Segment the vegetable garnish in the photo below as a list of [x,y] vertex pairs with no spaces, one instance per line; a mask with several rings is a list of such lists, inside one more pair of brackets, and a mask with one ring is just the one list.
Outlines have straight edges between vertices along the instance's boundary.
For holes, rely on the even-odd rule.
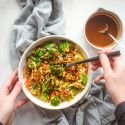
[[65,101],[69,101],[72,99],[85,88],[87,81],[88,64],[81,64],[67,68],[64,64],[74,62],[81,60],[85,58],[82,54],[78,52],[77,48],[74,44],[69,41],[67,41],[63,40],[62,42],[56,43],[53,42],[45,44],[42,46],[40,46],[34,50],[33,51],[27,58],[26,65],[24,69],[25,84],[26,88],[30,91],[30,93],[37,97],[43,101],[50,103],[53,106],[57,106],[61,103]]

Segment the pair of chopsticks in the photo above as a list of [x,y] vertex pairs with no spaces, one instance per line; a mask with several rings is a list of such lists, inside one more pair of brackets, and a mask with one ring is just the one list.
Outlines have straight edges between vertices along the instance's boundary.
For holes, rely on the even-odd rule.
[[[94,61],[99,60],[99,56],[95,56],[97,57],[94,57],[87,59],[76,62],[70,63],[68,63],[67,62],[66,67],[76,66],[74,65],[81,64]],[[107,56],[109,58],[110,58],[121,55],[120,51],[113,51],[115,52],[108,53]]]

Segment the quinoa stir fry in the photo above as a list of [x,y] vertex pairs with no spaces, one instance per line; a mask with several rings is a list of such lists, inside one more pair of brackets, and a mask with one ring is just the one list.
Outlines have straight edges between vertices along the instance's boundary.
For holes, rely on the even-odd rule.
[[27,58],[26,65],[24,68],[24,72],[25,84],[26,88],[30,91],[30,93],[42,100],[49,103],[53,106],[57,106],[61,103],[65,101],[69,101],[72,99],[85,88],[87,81],[88,64],[81,64],[67,68],[64,64],[73,62],[81,60],[85,58],[83,55],[78,52],[77,47],[77,46],[72,43],[68,42],[70,41],[63,40],[63,41],[57,43],[51,42],[47,43],[42,46],[38,47],[35,49],[33,51]]

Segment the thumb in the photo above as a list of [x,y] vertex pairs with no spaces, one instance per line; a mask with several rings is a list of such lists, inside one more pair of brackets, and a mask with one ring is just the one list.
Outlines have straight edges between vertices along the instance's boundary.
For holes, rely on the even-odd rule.
[[10,95],[11,95],[14,100],[15,100],[21,91],[22,90],[22,86],[20,82],[18,81],[14,87]]
[[102,53],[99,55],[100,61],[100,62],[102,66],[104,73],[104,75],[111,73],[113,73],[112,69],[111,68],[110,62],[106,54]]

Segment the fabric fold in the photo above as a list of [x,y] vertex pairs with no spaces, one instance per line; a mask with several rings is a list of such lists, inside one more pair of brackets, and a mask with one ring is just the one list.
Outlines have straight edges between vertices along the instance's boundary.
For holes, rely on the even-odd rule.
[[13,69],[14,69],[18,66],[19,60],[22,54],[26,49],[29,45],[30,45],[36,40],[42,37],[49,35],[64,35],[64,21],[62,8],[62,4],[61,0],[21,0],[20,2],[23,8],[21,13],[15,21],[13,25],[11,34],[10,39],[10,59]]

